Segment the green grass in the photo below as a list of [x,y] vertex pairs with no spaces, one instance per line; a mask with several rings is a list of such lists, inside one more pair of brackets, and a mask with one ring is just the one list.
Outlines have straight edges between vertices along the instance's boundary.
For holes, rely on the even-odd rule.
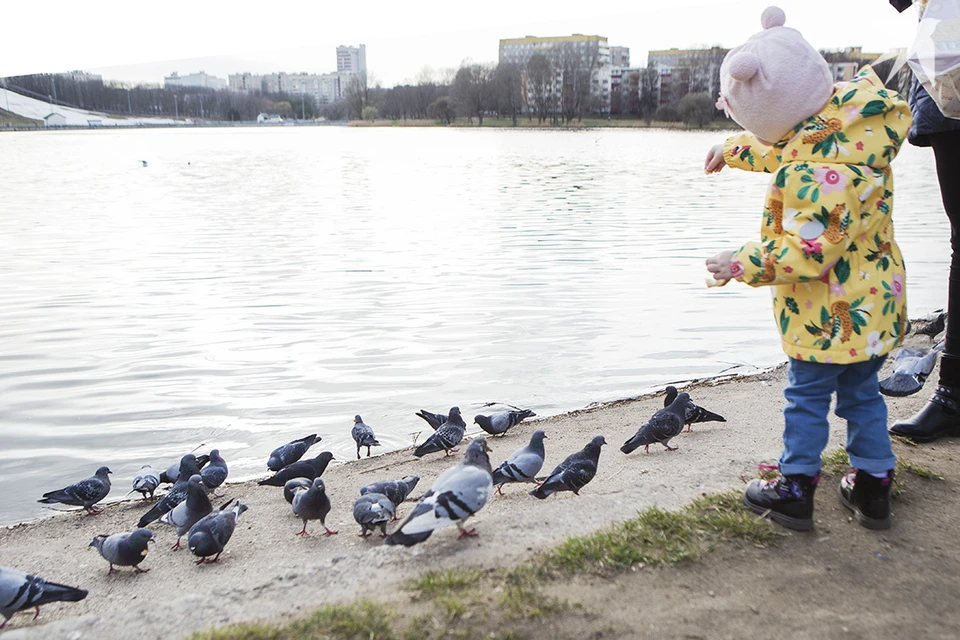
[[721,540],[739,540],[762,544],[773,542],[781,532],[771,522],[758,518],[742,504],[738,490],[720,494],[703,496],[680,511],[672,512],[655,507],[644,510],[634,518],[589,535],[569,538],[544,558],[546,565],[571,573],[578,573],[644,566],[674,565],[699,558]]
[[319,639],[342,640],[392,640],[398,637],[393,633],[391,622],[393,618],[392,611],[379,604],[364,600],[345,605],[330,605],[321,607],[307,618],[284,624],[244,623],[216,630],[195,634],[190,640],[296,640]]
[[410,589],[425,597],[434,597],[460,591],[477,584],[483,574],[480,570],[472,569],[451,569],[447,570],[427,572],[415,580],[409,585]]

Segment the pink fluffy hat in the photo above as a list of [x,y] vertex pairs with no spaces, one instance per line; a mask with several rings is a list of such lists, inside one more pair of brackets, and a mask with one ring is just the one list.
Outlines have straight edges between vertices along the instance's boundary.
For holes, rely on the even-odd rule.
[[825,60],[795,29],[785,27],[785,14],[779,7],[771,6],[764,10],[761,16],[762,31],[754,35],[744,44],[731,50],[725,57],[720,69],[721,106],[725,101],[730,116],[739,124],[762,140],[771,143],[779,141],[799,123],[814,115],[824,107],[833,92],[832,76]]

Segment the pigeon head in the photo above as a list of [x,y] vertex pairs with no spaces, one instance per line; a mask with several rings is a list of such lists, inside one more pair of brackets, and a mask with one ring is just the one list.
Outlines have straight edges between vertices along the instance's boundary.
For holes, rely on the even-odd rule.
[[101,466],[101,467],[97,469],[95,475],[100,476],[104,476],[108,474],[112,474],[111,470],[106,466]]
[[247,510],[248,510],[248,506],[242,503],[238,500],[232,509],[235,513],[238,516]]
[[690,397],[688,393],[684,392],[677,395],[676,399],[669,406],[683,410],[689,402]]
[[128,539],[132,547],[145,549],[147,547],[147,543],[155,541],[151,530],[146,528],[138,528],[131,533]]
[[91,542],[88,546],[93,547],[99,549],[101,548],[104,541],[108,536],[105,534],[98,534],[93,538]]
[[605,439],[603,435],[598,435],[593,438],[589,444],[599,449],[603,445],[607,444]]
[[449,412],[448,417],[451,417],[455,416],[459,418],[461,415],[459,407],[455,406],[453,408],[452,406]]
[[543,430],[536,430],[531,437],[531,442],[541,442],[547,438]]
[[471,441],[466,450],[465,454],[465,458],[467,462],[483,467],[490,471],[490,465],[489,458],[487,454],[490,450],[485,439],[481,437]]
[[409,486],[411,490],[416,486],[420,479],[420,477],[415,475],[411,475],[409,476],[405,476],[402,480],[403,483]]
[[361,417],[358,413],[354,418],[354,424],[363,422]]
[[198,474],[194,474],[189,478],[188,482],[191,484],[198,484],[202,482],[202,476]]
[[218,462],[222,460],[220,453],[218,449],[213,449],[210,453],[210,457],[211,461],[215,461]]
[[321,478],[317,476],[312,483],[312,487],[322,492],[326,491],[325,490],[325,484]]

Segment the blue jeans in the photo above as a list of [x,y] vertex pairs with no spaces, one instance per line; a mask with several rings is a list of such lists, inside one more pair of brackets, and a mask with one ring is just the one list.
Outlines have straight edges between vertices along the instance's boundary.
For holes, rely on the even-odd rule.
[[882,473],[894,468],[896,460],[887,429],[887,407],[878,387],[878,373],[886,357],[882,357],[854,364],[826,364],[790,359],[788,371],[789,386],[783,391],[789,405],[784,409],[785,426],[783,438],[784,450],[779,461],[780,472],[785,475],[800,474],[811,476],[818,474],[821,468],[821,454],[830,439],[828,418],[832,393],[837,392],[836,415],[846,420],[848,425],[846,450],[852,467],[871,473]]

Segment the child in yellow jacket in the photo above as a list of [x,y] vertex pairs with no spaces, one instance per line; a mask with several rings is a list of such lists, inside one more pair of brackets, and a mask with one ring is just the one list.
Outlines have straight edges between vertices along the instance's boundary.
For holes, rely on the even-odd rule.
[[848,421],[847,452],[853,469],[841,480],[841,501],[864,527],[879,529],[890,528],[889,500],[895,460],[887,430],[887,408],[878,386],[878,372],[888,352],[901,344],[907,328],[904,262],[893,236],[893,181],[890,164],[905,137],[911,120],[908,104],[895,92],[888,90],[868,66],[851,81],[834,86],[828,64],[794,29],[786,28],[783,10],[770,6],[760,17],[764,30],[728,53],[721,67],[721,96],[717,105],[747,130],[708,151],[704,168],[717,173],[725,166],[773,174],[762,215],[761,239],[707,259],[707,268],[719,282],[734,278],[751,286],[774,286],[773,311],[789,361],[789,385],[786,389],[784,445],[776,478],[751,481],[744,493],[745,505],[787,527],[803,530],[813,527],[813,496],[820,476],[821,454],[828,441],[831,395],[837,392],[836,414]]

